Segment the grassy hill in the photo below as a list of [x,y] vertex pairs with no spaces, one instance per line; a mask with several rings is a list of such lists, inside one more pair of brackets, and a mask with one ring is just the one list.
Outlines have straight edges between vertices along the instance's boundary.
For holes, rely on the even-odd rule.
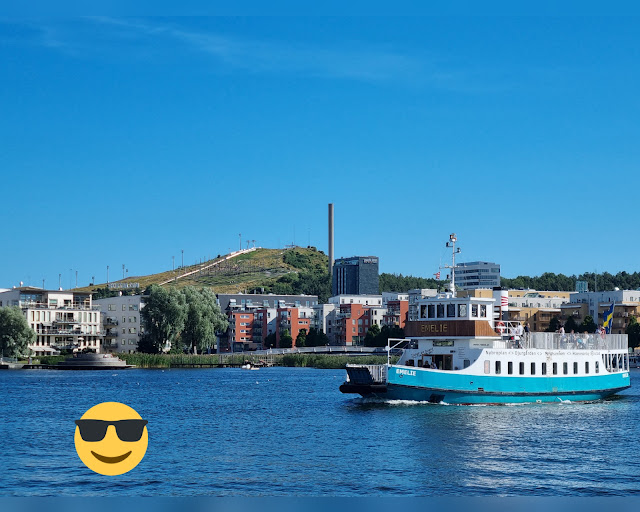
[[[139,283],[142,290],[152,284],[181,288],[185,286],[210,287],[216,293],[233,293],[259,291],[278,293],[302,293],[322,295],[325,300],[329,296],[330,283],[328,272],[328,256],[312,247],[305,248],[296,247],[288,249],[269,249],[259,248],[251,252],[230,257],[224,255],[197,265],[187,266],[176,270],[142,276],[131,276],[124,280],[112,281],[116,283]],[[88,287],[79,288],[75,291],[88,291],[95,292],[102,288],[106,288],[106,282]]]

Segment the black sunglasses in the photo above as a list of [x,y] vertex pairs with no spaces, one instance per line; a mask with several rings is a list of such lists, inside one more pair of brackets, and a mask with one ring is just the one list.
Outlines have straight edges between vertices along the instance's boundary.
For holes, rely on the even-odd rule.
[[133,419],[113,421],[109,421],[89,419],[74,420],[79,429],[82,439],[87,442],[97,442],[102,440],[105,436],[109,425],[114,425],[118,438],[125,442],[135,442],[141,439],[144,429],[148,422],[147,420],[137,419]]

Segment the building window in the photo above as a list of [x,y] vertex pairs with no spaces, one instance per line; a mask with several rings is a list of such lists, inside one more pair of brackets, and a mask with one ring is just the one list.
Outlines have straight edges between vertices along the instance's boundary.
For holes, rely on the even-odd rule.
[[129,306],[129,310],[132,311],[138,311],[138,305],[134,304],[130,304]]
[[126,311],[126,306],[124,303],[122,306],[122,311]]
[[116,309],[116,305],[114,304],[109,304],[108,307],[108,311],[115,311]]

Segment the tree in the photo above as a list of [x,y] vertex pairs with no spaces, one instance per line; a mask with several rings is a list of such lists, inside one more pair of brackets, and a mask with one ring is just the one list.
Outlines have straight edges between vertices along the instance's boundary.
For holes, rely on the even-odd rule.
[[189,286],[182,289],[185,300],[186,312],[184,326],[180,336],[181,341],[188,347],[190,352],[194,351],[194,346],[198,351],[203,352],[215,345],[216,334],[228,330],[228,321],[221,312],[214,293],[210,289],[204,288],[199,290],[194,287]]
[[380,334],[380,327],[376,324],[374,324],[369,327],[364,340],[364,346],[371,347],[377,346],[376,343],[376,339]]
[[579,332],[579,326],[575,320],[573,316],[569,316],[569,317],[565,323],[565,328],[566,332]]
[[145,298],[145,307],[141,310],[140,315],[146,331],[138,344],[138,350],[153,353],[161,352],[168,343],[172,352],[182,352],[183,342],[180,336],[185,324],[186,316],[186,308],[185,295],[176,289],[167,290],[157,285],[151,285],[148,289],[148,294]]
[[640,324],[635,316],[632,316],[627,327],[626,332],[628,336],[629,346],[630,348],[634,348],[640,346]]
[[307,333],[305,342],[307,347],[311,347],[324,346],[328,345],[329,341],[328,337],[323,331],[315,329],[314,327],[311,327],[308,334]]
[[34,343],[36,339],[36,333],[29,325],[21,310],[16,307],[5,307],[0,309],[0,348],[2,355],[10,357],[19,357],[28,353],[29,349],[28,345]]
[[560,317],[554,316],[551,320],[547,329],[546,328],[546,332],[557,332],[562,324],[559,318]]
[[306,329],[301,329],[299,332],[298,336],[296,338],[295,345],[297,348],[301,348],[306,346],[306,340],[307,336]]
[[269,333],[265,338],[263,344],[265,348],[265,349],[274,348],[276,347],[276,342],[277,342],[275,333]]
[[582,323],[581,323],[579,328],[580,332],[584,332],[595,333],[597,326],[594,321],[592,316],[588,315],[587,315]]
[[285,329],[281,334],[280,339],[279,348],[291,348],[292,346],[293,340],[288,329]]

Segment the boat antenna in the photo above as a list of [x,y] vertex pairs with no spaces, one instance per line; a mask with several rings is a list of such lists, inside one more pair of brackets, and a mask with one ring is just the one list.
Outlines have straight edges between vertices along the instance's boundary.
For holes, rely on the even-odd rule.
[[450,287],[452,294],[454,298],[456,297],[455,278],[455,255],[460,253],[462,249],[454,247],[457,241],[456,233],[452,233],[450,236],[449,242],[446,243],[446,247],[452,247],[452,266],[444,265],[443,268],[451,268],[451,275]]

